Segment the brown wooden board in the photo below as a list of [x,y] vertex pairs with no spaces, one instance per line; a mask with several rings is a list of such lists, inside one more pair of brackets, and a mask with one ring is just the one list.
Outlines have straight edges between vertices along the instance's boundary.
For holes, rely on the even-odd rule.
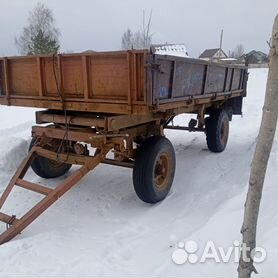
[[0,97],[5,95],[4,84],[4,68],[3,61],[0,60]]
[[169,56],[153,55],[147,50],[132,51],[102,52],[58,55],[54,56],[35,56],[0,58],[0,104],[9,105],[44,108],[61,110],[65,108],[71,111],[79,111],[120,114],[150,114],[162,104],[172,104],[179,103],[176,107],[186,106],[185,100],[189,98],[208,98],[212,95],[230,92],[231,96],[235,92],[242,91],[242,95],[245,95],[246,81],[246,68],[185,58]]

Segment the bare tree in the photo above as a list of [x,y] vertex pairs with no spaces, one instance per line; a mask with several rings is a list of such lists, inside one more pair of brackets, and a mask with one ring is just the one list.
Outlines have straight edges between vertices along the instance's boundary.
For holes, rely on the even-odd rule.
[[32,12],[30,12],[28,20],[28,25],[23,28],[21,35],[17,38],[15,38],[15,43],[19,51],[23,55],[27,55],[44,54],[57,53],[59,48],[59,39],[60,33],[58,29],[54,26],[54,22],[55,23],[52,10],[48,8],[42,3],[38,3]]
[[143,11],[143,15],[142,30],[138,30],[137,32],[133,32],[128,28],[125,32],[122,37],[122,49],[126,50],[136,48],[134,49],[138,49],[149,48],[152,43],[151,25],[152,19],[152,11],[151,11],[149,16],[147,19],[145,11]]
[[274,24],[270,52],[269,56],[270,60],[269,65],[269,72],[266,91],[265,101],[263,109],[263,116],[254,156],[252,163],[247,199],[245,204],[244,219],[241,231],[243,238],[243,243],[247,248],[245,255],[242,251],[238,270],[239,274],[239,278],[250,278],[253,272],[257,273],[253,263],[252,255],[256,247],[256,234],[258,217],[264,181],[268,162],[271,151],[277,125],[278,111],[278,78],[277,80],[278,72],[278,16],[277,14]]
[[141,49],[145,48],[144,44],[144,40],[143,33],[140,31],[138,31],[134,34],[133,39],[133,48],[137,49]]
[[149,48],[152,42],[151,26],[152,18],[152,9],[151,11],[148,19],[146,19],[146,14],[144,10],[143,13],[143,46],[145,48]]
[[122,40],[122,49],[127,50],[132,49],[133,47],[133,42],[134,44],[133,39],[134,39],[132,31],[128,28],[124,34],[123,33]]
[[238,44],[235,48],[233,52],[232,51],[232,56],[230,57],[238,59],[244,55],[245,54],[245,50],[243,45],[242,44]]

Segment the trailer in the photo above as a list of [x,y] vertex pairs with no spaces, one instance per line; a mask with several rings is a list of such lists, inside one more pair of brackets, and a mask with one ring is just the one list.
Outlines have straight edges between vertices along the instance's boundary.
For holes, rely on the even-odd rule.
[[[0,58],[0,105],[6,105],[41,108],[36,114],[36,126],[32,127],[32,138],[29,154],[24,160],[4,191],[0,199],[0,210],[15,186],[43,194],[44,198],[20,218],[0,212],[0,220],[6,223],[8,229],[0,235],[0,245],[12,239],[31,223],[67,191],[75,185],[90,171],[101,163],[133,169],[133,183],[136,194],[142,201],[153,204],[161,201],[167,196],[174,179],[176,162],[174,149],[170,141],[164,136],[164,129],[173,129],[193,132],[197,131],[205,133],[208,147],[212,152],[223,152],[227,144],[229,132],[229,123],[234,115],[241,115],[243,99],[246,95],[246,89],[248,76],[247,67],[208,62],[195,59],[153,54],[151,50],[141,50],[36,56]],[[78,169],[70,172],[69,176],[54,189],[27,181],[24,177],[30,166],[38,176],[48,179],[62,176],[69,171],[72,165],[81,165]],[[183,126],[173,125],[173,119],[184,112],[197,115]]]

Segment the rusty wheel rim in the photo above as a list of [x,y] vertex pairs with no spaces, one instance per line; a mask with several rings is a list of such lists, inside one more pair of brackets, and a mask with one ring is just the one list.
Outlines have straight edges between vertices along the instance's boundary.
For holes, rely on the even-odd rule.
[[223,121],[221,126],[220,135],[220,140],[222,145],[225,145],[227,141],[228,137],[228,121]]
[[154,177],[155,187],[160,191],[164,190],[167,187],[169,179],[170,173],[170,160],[169,156],[165,153],[162,153],[158,158],[155,165],[154,173]]

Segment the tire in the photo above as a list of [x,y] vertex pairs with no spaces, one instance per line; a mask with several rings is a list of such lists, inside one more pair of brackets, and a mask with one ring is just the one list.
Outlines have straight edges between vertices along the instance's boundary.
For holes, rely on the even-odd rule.
[[161,136],[153,136],[146,139],[140,146],[136,154],[133,172],[133,182],[135,191],[138,197],[144,202],[152,204],[159,202],[166,198],[172,185],[174,179],[176,162],[174,148],[169,140]]
[[[46,157],[37,156],[33,161],[31,165],[32,170],[39,176],[47,179],[60,177],[61,176],[68,172],[72,165],[70,164],[63,163],[57,162],[56,161],[45,158]],[[37,139],[33,138],[30,144],[29,151],[30,151],[35,144],[36,140]]]
[[206,118],[206,135],[207,145],[210,151],[217,153],[223,152],[225,149],[228,141],[229,131],[229,117],[226,111],[224,110],[214,110],[208,118]]

